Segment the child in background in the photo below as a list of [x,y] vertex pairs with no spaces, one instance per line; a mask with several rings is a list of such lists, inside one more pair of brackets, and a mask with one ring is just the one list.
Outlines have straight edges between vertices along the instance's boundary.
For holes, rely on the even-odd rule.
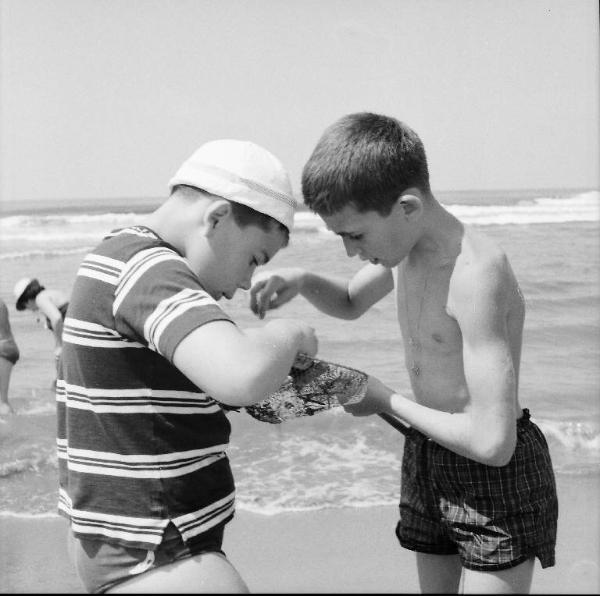
[[300,351],[313,357],[318,349],[314,331],[304,323],[291,320],[273,320],[261,328],[241,329],[217,303],[221,298],[231,299],[238,288],[249,289],[254,270],[270,261],[287,244],[296,206],[287,174],[280,162],[265,149],[246,141],[222,140],[204,144],[188,159],[170,181],[171,196],[157,209],[132,227],[113,231],[84,259],[77,274],[63,334],[64,348],[57,388],[59,475],[59,512],[71,522],[71,547],[78,573],[90,592],[247,592],[247,586],[221,550],[224,528],[234,515],[235,486],[226,452],[230,431],[226,409],[256,403],[281,386]]
[[395,288],[398,315],[414,400],[401,396],[371,376],[365,400],[345,408],[350,414],[395,416],[410,426],[405,441],[402,469],[400,517],[396,532],[401,545],[416,552],[419,577],[422,592],[453,593],[460,588],[469,593],[529,592],[536,556],[544,568],[554,565],[558,507],[554,475],[546,439],[519,402],[518,386],[525,304],[520,288],[503,250],[464,225],[438,202],[431,191],[425,150],[417,134],[402,122],[379,114],[361,113],[344,116],[325,131],[304,168],[302,182],[304,201],[343,242],[348,255],[369,262],[349,282],[299,268],[275,271],[256,282],[251,291],[251,307],[260,317],[300,294],[324,313],[344,319],[355,319]]
[[62,291],[55,289],[47,289],[39,283],[38,278],[23,278],[16,283],[14,287],[14,293],[16,301],[16,308],[18,311],[29,310],[33,312],[40,312],[44,315],[46,327],[54,333],[55,345],[54,355],[56,364],[61,356],[62,348],[62,337],[63,323],[65,318],[68,305],[68,298]]

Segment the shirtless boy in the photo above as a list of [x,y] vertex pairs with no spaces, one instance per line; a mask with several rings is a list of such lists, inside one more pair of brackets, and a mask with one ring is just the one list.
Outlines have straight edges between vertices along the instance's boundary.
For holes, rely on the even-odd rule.
[[251,291],[251,307],[260,317],[300,294],[324,313],[344,319],[355,319],[390,292],[396,291],[398,316],[414,398],[409,400],[371,376],[368,394],[362,402],[345,409],[356,416],[383,413],[397,417],[410,426],[404,448],[399,522],[395,531],[402,546],[416,552],[420,587],[425,592],[529,592],[536,556],[543,567],[554,566],[557,514],[555,481],[546,440],[519,402],[518,385],[525,303],[505,253],[486,238],[462,224],[438,202],[431,191],[425,151],[417,134],[402,122],[379,114],[359,113],[343,117],[325,131],[304,168],[301,184],[305,202],[343,242],[348,255],[369,262],[348,282],[298,268],[275,271],[256,282]]

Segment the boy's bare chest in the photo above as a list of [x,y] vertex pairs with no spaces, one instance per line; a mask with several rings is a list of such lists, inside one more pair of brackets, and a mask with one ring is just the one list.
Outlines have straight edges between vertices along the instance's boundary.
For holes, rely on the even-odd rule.
[[398,319],[403,337],[406,350],[419,353],[421,358],[425,358],[429,355],[439,357],[445,355],[449,356],[456,353],[462,353],[462,336],[456,320],[448,314],[447,307],[451,270],[440,270],[435,274],[416,276],[411,277],[399,272],[402,276],[397,288],[397,301]]

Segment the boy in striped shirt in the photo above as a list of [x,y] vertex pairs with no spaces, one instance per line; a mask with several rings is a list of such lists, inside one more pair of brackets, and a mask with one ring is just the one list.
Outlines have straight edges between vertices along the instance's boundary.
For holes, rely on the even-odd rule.
[[259,328],[241,330],[217,304],[221,298],[231,299],[238,288],[249,289],[254,268],[265,264],[288,242],[295,206],[288,175],[278,160],[265,149],[246,141],[222,140],[204,144],[184,163],[169,184],[172,193],[164,203],[135,226],[111,232],[83,261],[77,274],[63,330],[63,355],[57,387],[59,473],[59,512],[70,520],[71,549],[79,576],[89,592],[190,592],[246,592],[246,585],[221,550],[224,527],[234,514],[234,483],[226,452],[230,428],[224,409],[256,403],[281,386],[299,352],[315,355],[318,345],[313,329],[302,322],[280,319]]

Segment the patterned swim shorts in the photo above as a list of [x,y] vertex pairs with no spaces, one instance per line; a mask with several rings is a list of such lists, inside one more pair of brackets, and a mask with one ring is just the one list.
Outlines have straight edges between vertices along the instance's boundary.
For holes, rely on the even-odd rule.
[[530,419],[529,410],[523,409],[523,415],[517,422],[517,443],[514,455],[507,465],[500,467],[488,466],[459,455],[439,445],[414,429],[410,429],[405,441],[402,469],[400,515],[396,533],[402,546],[413,551],[432,554],[459,554],[464,568],[482,571],[497,571],[515,566],[534,556],[540,560],[542,568],[554,566],[558,510],[555,479],[547,443],[541,431]]

